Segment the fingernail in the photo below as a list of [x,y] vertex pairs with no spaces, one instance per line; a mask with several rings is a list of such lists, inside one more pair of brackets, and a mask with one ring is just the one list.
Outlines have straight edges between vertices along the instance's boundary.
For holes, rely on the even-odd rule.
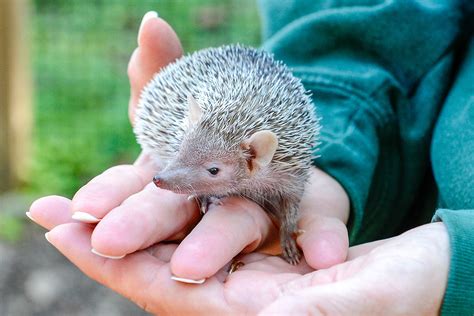
[[28,218],[32,221],[36,223],[36,221],[32,216],[30,212],[27,212],[25,213]]
[[204,283],[206,279],[204,278],[199,280],[195,280],[184,278],[177,277],[173,275],[171,277],[172,281],[173,280],[184,283],[193,284],[202,284]]
[[46,240],[50,243],[51,243],[50,239],[49,238],[49,232],[46,232],[48,233],[44,233],[46,234],[44,235]]
[[148,11],[143,17],[140,25],[137,40],[139,46],[139,39],[141,35],[142,29],[146,21],[147,21],[153,18],[157,18],[158,17],[158,13],[155,11]]
[[74,212],[72,216],[72,219],[85,223],[92,223],[92,224],[100,222],[100,219],[99,219],[92,215],[88,213],[77,211],[79,212]]
[[110,259],[121,259],[125,257],[125,253],[124,255],[116,256],[112,256],[103,254],[99,252],[93,248],[92,247],[91,252],[98,256]]

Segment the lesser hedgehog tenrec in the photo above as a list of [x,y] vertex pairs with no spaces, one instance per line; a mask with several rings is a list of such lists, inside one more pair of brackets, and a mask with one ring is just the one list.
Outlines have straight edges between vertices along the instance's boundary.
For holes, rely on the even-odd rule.
[[155,184],[161,188],[197,197],[204,213],[210,204],[223,197],[234,195],[245,197],[257,203],[280,223],[280,237],[284,260],[294,264],[298,263],[301,256],[295,240],[299,205],[309,174],[310,165],[317,142],[319,126],[310,97],[299,80],[293,76],[284,64],[274,60],[271,55],[263,51],[235,45],[202,50],[181,58],[164,68],[150,81],[141,94],[134,129],[137,139],[143,150],[156,159],[162,168],[154,178]]

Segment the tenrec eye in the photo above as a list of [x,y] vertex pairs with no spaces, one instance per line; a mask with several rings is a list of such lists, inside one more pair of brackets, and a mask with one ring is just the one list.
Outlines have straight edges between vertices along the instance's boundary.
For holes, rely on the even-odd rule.
[[208,169],[208,172],[212,175],[217,175],[217,174],[219,171],[219,169],[215,167],[211,167],[213,168]]

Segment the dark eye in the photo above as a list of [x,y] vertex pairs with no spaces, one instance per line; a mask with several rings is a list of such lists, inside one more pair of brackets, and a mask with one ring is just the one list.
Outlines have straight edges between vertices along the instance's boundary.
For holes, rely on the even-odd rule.
[[211,167],[213,168],[209,168],[208,171],[211,175],[217,175],[217,174],[219,171],[219,169],[215,167]]

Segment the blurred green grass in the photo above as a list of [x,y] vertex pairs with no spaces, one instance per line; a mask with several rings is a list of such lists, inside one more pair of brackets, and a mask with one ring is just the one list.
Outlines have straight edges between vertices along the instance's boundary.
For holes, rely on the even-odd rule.
[[20,239],[24,231],[25,225],[25,221],[15,216],[9,215],[11,214],[0,213],[0,240],[9,242],[13,243]]
[[185,52],[190,52],[201,48],[236,42],[256,46],[260,42],[259,20],[254,0],[104,0],[100,1],[70,0],[33,0],[32,5],[32,54],[35,88],[35,120],[33,141],[34,145],[30,176],[25,190],[35,195],[54,194],[70,196],[84,183],[105,169],[113,165],[131,162],[139,151],[128,121],[127,110],[129,91],[126,70],[129,57],[136,45],[136,35],[143,14],[151,9],[156,11],[173,26],[182,42]]

